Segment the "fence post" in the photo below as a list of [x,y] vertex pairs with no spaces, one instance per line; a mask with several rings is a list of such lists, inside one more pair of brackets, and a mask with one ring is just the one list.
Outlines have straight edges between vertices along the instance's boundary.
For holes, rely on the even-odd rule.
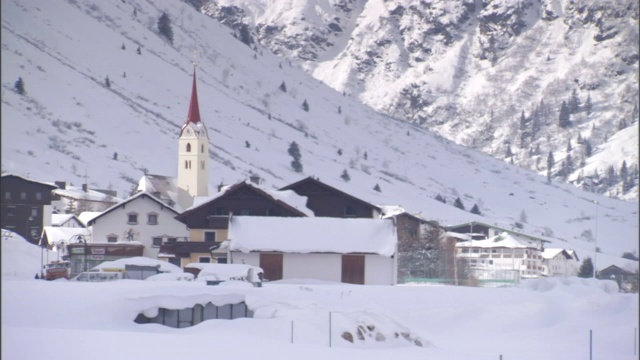
[[330,311],[329,313],[329,347],[332,347],[332,335],[331,337],[332,329],[332,315]]
[[589,329],[589,360],[593,360],[593,330]]
[[292,319],[291,324],[291,344],[293,344],[294,340],[294,322]]

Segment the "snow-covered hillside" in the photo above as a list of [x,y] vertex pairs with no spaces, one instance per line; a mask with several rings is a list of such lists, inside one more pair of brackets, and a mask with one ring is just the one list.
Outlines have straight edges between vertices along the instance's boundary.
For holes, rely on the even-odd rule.
[[[198,90],[202,117],[210,132],[212,165],[209,176],[212,185],[246,179],[251,173],[261,176],[267,188],[280,188],[309,175],[374,204],[403,206],[407,211],[447,224],[476,220],[511,228],[526,215],[523,231],[558,239],[548,247],[574,248],[581,258],[592,255],[596,245],[603,251],[597,258],[597,266],[618,262],[623,252],[638,251],[638,204],[587,193],[565,183],[546,183],[545,177],[455,144],[418,127],[377,113],[354,98],[337,92],[266,49],[246,46],[228,28],[181,1],[107,2],[86,0],[31,2],[8,0],[2,3],[2,170],[44,181],[66,180],[77,185],[86,180],[92,188],[113,188],[124,198],[143,173],[176,176],[178,131],[187,114],[194,60],[198,63]],[[169,13],[174,33],[173,45],[157,33],[157,22],[163,11]],[[294,140],[301,148],[303,172],[295,173],[286,150]],[[14,84],[21,77],[27,94],[15,93]],[[467,211],[459,210],[451,205],[459,196]],[[479,205],[482,217],[467,212],[475,204]],[[446,199],[446,205],[433,199],[439,194]],[[351,181],[340,179],[346,169]],[[306,99],[309,112],[301,106]],[[286,92],[279,89],[284,81]]]
[[[569,181],[582,188],[620,198],[638,201],[638,109],[639,9],[637,0],[460,0],[384,0],[310,0],[288,1],[252,0],[203,0],[202,11],[236,30],[247,43],[258,42],[276,53],[300,63],[309,73],[337,90],[358,98],[380,112],[415,123],[455,142],[546,175],[548,154],[552,151],[555,159],[550,175],[558,181]],[[570,108],[570,125],[559,127],[559,111],[564,100]],[[628,139],[612,136],[629,125],[634,126]],[[620,179],[624,160],[634,182]],[[597,151],[605,155],[592,158]]]

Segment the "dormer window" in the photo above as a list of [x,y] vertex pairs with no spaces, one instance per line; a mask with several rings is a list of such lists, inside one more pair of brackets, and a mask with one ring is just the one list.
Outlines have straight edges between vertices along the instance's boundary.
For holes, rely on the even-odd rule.
[[356,216],[356,211],[354,206],[348,205],[344,207],[344,215],[347,217],[352,217]]
[[186,152],[191,152],[191,144],[189,143],[187,143],[186,148]]
[[128,215],[127,222],[128,224],[132,224],[134,225],[138,223],[138,214],[136,213],[129,213]]

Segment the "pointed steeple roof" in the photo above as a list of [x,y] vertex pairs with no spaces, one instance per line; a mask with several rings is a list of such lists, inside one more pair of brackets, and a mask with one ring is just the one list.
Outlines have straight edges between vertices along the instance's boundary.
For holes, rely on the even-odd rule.
[[186,123],[192,122],[193,123],[197,123],[201,121],[197,94],[196,79],[196,69],[194,64],[193,80],[191,100],[187,117]]

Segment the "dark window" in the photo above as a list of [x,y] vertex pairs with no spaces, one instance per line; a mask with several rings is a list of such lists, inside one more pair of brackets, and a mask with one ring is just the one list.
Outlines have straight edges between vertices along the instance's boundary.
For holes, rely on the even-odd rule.
[[162,238],[160,237],[153,237],[152,240],[152,245],[156,247],[157,247],[162,245]]
[[240,215],[250,215],[250,213],[249,209],[240,209],[239,214]]
[[224,208],[214,208],[212,212],[212,215],[225,216],[228,214],[227,210]]
[[191,152],[191,144],[189,143],[187,143],[186,150],[186,152]]
[[348,205],[346,207],[345,205],[344,214],[346,216],[354,216],[356,215],[356,211],[354,206]]
[[177,239],[175,238],[168,238],[167,241],[167,243],[176,243]]
[[279,209],[275,208],[267,208],[266,215],[269,216],[280,216],[280,212]]
[[8,207],[7,208],[7,215],[10,216],[15,216],[16,208],[15,206],[10,206]]
[[114,236],[111,235],[107,236],[107,242],[112,243],[116,243],[117,241],[117,236]]
[[11,192],[5,192],[5,199],[11,199]]
[[42,193],[40,192],[36,192],[35,195],[36,200],[42,200]]
[[148,222],[146,222],[150,225],[157,225],[158,221],[158,217],[157,214],[148,214]]
[[216,240],[216,232],[212,231],[207,231],[204,233],[205,237],[205,242],[215,242]]
[[33,207],[31,210],[31,216],[34,217],[38,217],[39,215],[39,209],[37,207]]
[[217,263],[220,264],[227,264],[227,258],[225,257],[217,257],[216,260]]
[[24,200],[28,197],[27,196],[26,192],[21,192],[20,195],[20,199],[22,200]]
[[138,215],[134,213],[130,214],[128,214],[128,224],[137,224],[138,222]]
[[181,266],[181,259],[176,257],[169,257],[168,260],[168,262],[179,267]]
[[204,153],[204,144],[202,144],[201,147],[201,153]]
[[211,261],[212,260],[208,257],[199,257],[199,263],[210,263]]

